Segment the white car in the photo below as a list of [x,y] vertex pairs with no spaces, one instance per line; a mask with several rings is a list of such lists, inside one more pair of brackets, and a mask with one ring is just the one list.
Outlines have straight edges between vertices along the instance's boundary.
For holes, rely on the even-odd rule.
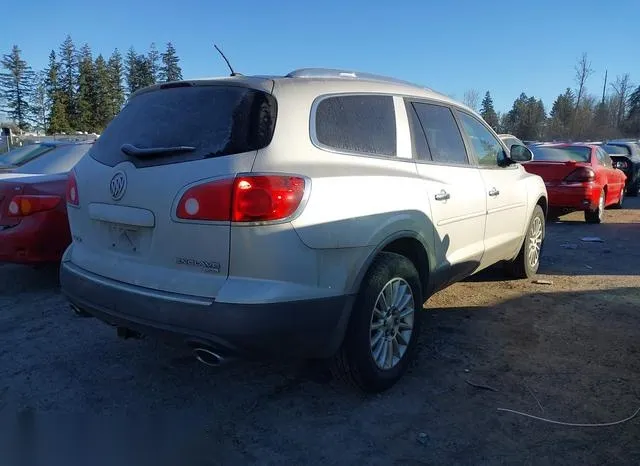
[[192,346],[197,357],[207,364],[219,364],[228,357],[249,354],[329,358],[337,372],[369,392],[390,388],[407,369],[419,334],[423,303],[432,293],[496,263],[504,262],[510,275],[525,278],[537,273],[548,198],[541,178],[527,173],[518,162],[530,160],[532,154],[525,146],[508,149],[475,112],[441,94],[389,78],[326,69],[304,69],[279,77],[235,77],[186,81],[152,86],[136,93],[71,173],[67,202],[73,242],[64,255],[60,273],[62,288],[74,307],[117,327],[121,336],[162,335]]

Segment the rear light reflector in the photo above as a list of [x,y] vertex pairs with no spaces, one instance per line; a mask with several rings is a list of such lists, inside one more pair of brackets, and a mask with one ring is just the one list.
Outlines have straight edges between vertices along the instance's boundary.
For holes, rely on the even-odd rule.
[[194,220],[245,222],[256,222],[284,220],[295,213],[303,199],[306,187],[305,179],[301,177],[282,175],[245,175],[232,178],[227,178],[202,184],[189,188],[183,195],[178,203],[176,215],[179,219]]
[[592,168],[586,167],[580,167],[575,170],[568,175],[565,179],[566,182],[592,182],[595,178],[595,173]]
[[77,182],[74,171],[70,171],[67,181],[66,194],[66,200],[67,204],[74,206],[79,206],[79,197],[77,185]]
[[8,206],[8,215],[11,217],[25,217],[36,213],[55,209],[60,204],[61,200],[60,196],[44,195],[20,195],[12,198]]

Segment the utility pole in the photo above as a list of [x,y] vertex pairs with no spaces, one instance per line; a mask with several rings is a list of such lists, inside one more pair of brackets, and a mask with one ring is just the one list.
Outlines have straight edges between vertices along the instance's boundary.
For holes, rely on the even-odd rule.
[[605,74],[603,90],[602,97],[602,104],[606,103],[605,102],[605,100],[606,88],[607,84],[608,70],[605,70]]

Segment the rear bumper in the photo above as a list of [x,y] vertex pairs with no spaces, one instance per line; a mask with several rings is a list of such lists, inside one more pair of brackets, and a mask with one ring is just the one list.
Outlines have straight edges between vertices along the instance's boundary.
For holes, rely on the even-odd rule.
[[556,185],[546,184],[549,202],[549,208],[558,209],[583,210],[596,209],[598,205],[600,192],[600,188],[592,184],[560,184]]
[[212,346],[224,354],[245,356],[274,355],[294,357],[328,357],[336,352],[343,339],[354,296],[345,296],[301,301],[261,304],[237,304],[217,302],[204,298],[162,292],[123,283],[95,275],[69,262],[63,262],[60,271],[61,290],[75,306],[112,325],[121,326],[146,334],[190,344],[198,342]]
[[0,226],[0,262],[7,262],[23,264],[30,264],[50,262],[59,262],[65,250],[71,241],[66,215],[56,211],[42,212],[22,219],[20,223],[14,226],[6,228]]

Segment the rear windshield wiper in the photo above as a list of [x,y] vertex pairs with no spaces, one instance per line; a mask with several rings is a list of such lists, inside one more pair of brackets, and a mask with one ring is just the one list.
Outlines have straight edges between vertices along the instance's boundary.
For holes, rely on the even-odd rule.
[[142,157],[167,154],[174,153],[179,153],[192,152],[196,150],[196,148],[192,146],[181,146],[163,147],[141,148],[135,146],[131,144],[123,144],[121,147],[121,151],[130,156]]

